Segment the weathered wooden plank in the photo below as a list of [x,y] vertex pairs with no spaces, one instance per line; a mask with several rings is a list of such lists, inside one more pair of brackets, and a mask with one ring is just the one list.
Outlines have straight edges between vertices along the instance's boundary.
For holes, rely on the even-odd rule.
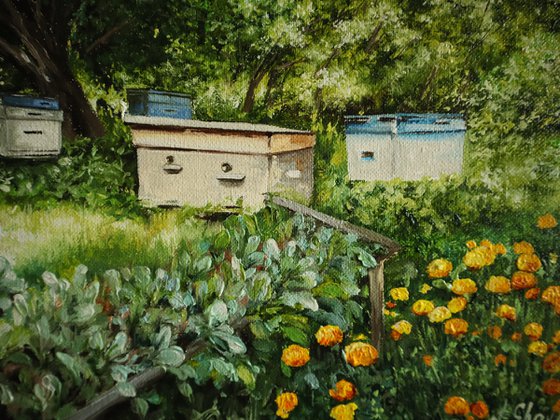
[[371,329],[371,335],[372,343],[381,354],[382,340],[384,332],[384,319],[383,315],[384,303],[384,260],[380,259],[376,267],[368,270],[369,286],[370,310],[371,317],[370,321]]

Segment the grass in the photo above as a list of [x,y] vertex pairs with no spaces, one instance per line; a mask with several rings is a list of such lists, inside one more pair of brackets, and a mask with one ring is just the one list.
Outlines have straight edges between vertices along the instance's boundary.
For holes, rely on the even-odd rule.
[[193,218],[185,218],[182,211],[176,209],[157,213],[144,219],[140,218],[120,220],[102,213],[69,204],[64,204],[55,208],[44,210],[31,210],[19,207],[0,206],[0,254],[8,259],[19,275],[29,279],[38,277],[46,270],[64,275],[71,273],[76,265],[85,264],[91,271],[98,273],[110,268],[118,268],[142,265],[152,268],[169,268],[175,263],[182,250],[199,238],[212,235],[220,229],[220,225]]

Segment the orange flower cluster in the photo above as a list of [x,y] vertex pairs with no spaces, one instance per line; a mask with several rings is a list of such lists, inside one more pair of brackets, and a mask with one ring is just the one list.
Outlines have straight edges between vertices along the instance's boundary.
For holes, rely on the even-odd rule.
[[423,361],[426,366],[431,367],[433,362],[433,356],[429,355],[423,355],[422,358]]
[[555,308],[556,312],[560,314],[560,286],[554,285],[555,286],[550,286],[546,288],[543,292],[541,296],[541,300],[552,305]]
[[503,255],[507,252],[503,244],[494,244],[488,240],[483,240],[477,247],[474,241],[466,242],[469,249],[463,258],[463,262],[470,270],[477,270],[493,264],[497,255]]
[[451,318],[445,322],[444,327],[444,333],[451,336],[455,337],[459,337],[467,333],[468,329],[468,323],[464,319],[458,318]]
[[534,341],[529,344],[528,349],[528,353],[531,354],[535,355],[539,357],[543,357],[548,351],[548,344],[542,341]]
[[546,372],[551,373],[556,373],[560,372],[560,352],[557,351],[555,352],[550,353],[544,358],[543,363],[543,368]]
[[537,227],[541,229],[551,229],[557,226],[558,224],[557,220],[556,219],[551,213],[548,213],[537,218]]
[[344,404],[338,405],[332,408],[330,412],[330,417],[336,420],[354,420],[354,414],[358,407],[355,403],[350,403],[348,404]]
[[287,366],[292,367],[300,367],[305,365],[310,360],[309,349],[293,344],[284,349],[282,353],[281,359]]
[[494,362],[496,366],[503,365],[505,365],[507,360],[507,357],[503,354],[499,354],[494,358]]
[[535,253],[535,249],[534,249],[533,245],[526,241],[520,241],[522,242],[514,243],[514,253],[518,255],[521,254],[531,254]]
[[547,395],[560,395],[560,380],[559,380],[555,378],[550,378],[544,382],[542,388],[543,388],[543,392]]
[[491,276],[485,285],[485,289],[492,293],[502,294],[506,294],[511,291],[511,287],[510,280],[503,276]]
[[429,263],[427,269],[427,273],[430,278],[440,278],[447,277],[452,270],[453,266],[451,262],[445,259],[436,259]]
[[543,331],[543,327],[540,323],[532,322],[525,325],[524,330],[525,335],[528,336],[531,341],[537,341],[542,335]]
[[449,415],[456,416],[465,416],[471,413],[475,418],[480,419],[486,419],[489,415],[489,409],[487,405],[484,401],[480,400],[470,405],[464,398],[457,396],[450,396],[446,402],[444,408],[445,413]]
[[401,320],[394,324],[392,326],[391,336],[394,341],[398,341],[401,337],[404,334],[409,335],[411,332],[412,328],[412,324],[409,322],[405,320]]
[[518,257],[516,265],[519,270],[532,273],[538,271],[542,266],[540,259],[536,254],[522,254]]
[[467,304],[467,299],[463,297],[454,297],[448,302],[447,307],[451,313],[456,313],[460,312],[466,308]]
[[453,281],[451,291],[458,295],[473,294],[478,290],[476,283],[471,279],[468,278],[464,279],[457,279]]
[[286,392],[277,396],[275,401],[277,405],[278,409],[277,410],[276,415],[284,419],[288,418],[291,411],[293,411],[298,404],[298,398],[296,394],[291,392]]
[[537,283],[537,278],[533,273],[522,271],[516,271],[512,276],[511,285],[514,290],[518,290],[529,289],[535,287]]
[[344,353],[345,353],[347,362],[353,367],[362,366],[369,366],[377,362],[379,355],[377,349],[369,343],[359,342],[353,342],[345,347]]
[[329,390],[329,395],[334,399],[341,402],[353,399],[357,395],[357,391],[356,386],[352,383],[348,381],[343,379],[338,381],[335,385],[335,389]]
[[412,312],[416,315],[421,316],[428,315],[434,308],[434,306],[432,302],[427,300],[421,299],[420,299],[413,304],[412,308]]
[[511,306],[506,304],[502,304],[497,308],[496,313],[498,317],[512,321],[516,321],[516,312],[515,308]]
[[501,338],[502,336],[502,331],[501,327],[497,326],[489,326],[487,330],[489,336],[494,339],[497,340]]
[[318,344],[327,347],[331,347],[342,342],[343,338],[343,333],[339,326],[327,325],[325,326],[321,326],[315,335]]

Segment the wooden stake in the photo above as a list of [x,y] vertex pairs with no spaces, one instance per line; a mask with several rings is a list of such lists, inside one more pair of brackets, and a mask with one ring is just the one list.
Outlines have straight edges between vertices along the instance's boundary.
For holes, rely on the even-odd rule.
[[368,270],[369,284],[370,311],[371,317],[370,323],[371,327],[371,338],[374,346],[381,354],[382,343],[382,339],[384,332],[384,322],[383,318],[384,302],[384,275],[383,271],[384,267],[384,259],[378,261],[378,265],[374,268]]

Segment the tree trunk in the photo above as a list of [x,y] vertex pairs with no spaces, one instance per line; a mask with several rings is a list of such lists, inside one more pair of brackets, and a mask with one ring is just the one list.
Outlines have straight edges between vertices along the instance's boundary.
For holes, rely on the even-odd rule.
[[[53,4],[61,7],[54,7],[55,13],[46,6],[42,10],[41,3],[17,2],[10,0],[0,0],[7,12],[0,15],[0,52],[14,63],[28,78],[40,94],[58,99],[64,112],[63,133],[65,137],[72,138],[79,135],[95,138],[103,135],[105,130],[100,120],[88,102],[82,87],[73,75],[69,61],[67,45],[73,8],[63,8],[63,3],[52,0]],[[77,1],[73,6],[77,8]]]

